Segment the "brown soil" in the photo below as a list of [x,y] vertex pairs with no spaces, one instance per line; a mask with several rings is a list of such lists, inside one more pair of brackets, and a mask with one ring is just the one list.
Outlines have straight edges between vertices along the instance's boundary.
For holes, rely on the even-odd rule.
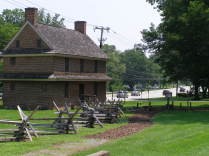
[[105,139],[107,140],[112,139],[116,139],[122,137],[127,136],[132,134],[143,130],[143,129],[152,125],[152,123],[151,118],[158,112],[135,112],[141,114],[136,114],[133,116],[129,118],[129,124],[127,125],[121,126],[121,127],[109,130],[102,133],[97,134],[93,135],[85,136],[88,138],[101,139]]
[[69,156],[78,152],[90,149],[96,147],[105,143],[106,142],[108,141],[104,140],[92,139],[88,139],[83,142],[79,142],[75,143],[72,142],[59,144],[52,146],[53,149],[44,149],[30,152],[24,155],[25,156]]
[[143,130],[143,129],[152,125],[152,123],[151,118],[158,112],[149,112],[137,111],[135,115],[129,118],[129,124],[121,127],[106,131],[106,132],[94,135],[86,136],[87,138],[84,142],[76,143],[65,143],[53,146],[53,149],[46,149],[34,151],[28,153],[23,156],[40,156],[44,155],[53,156],[69,156],[75,153],[85,150],[95,147],[96,147],[108,141],[108,140],[115,139],[129,135]]

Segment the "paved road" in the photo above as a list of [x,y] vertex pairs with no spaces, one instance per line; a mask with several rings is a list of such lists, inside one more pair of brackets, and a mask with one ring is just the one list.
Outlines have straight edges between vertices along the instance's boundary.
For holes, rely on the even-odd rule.
[[[164,89],[158,89],[160,90],[155,90],[149,91],[149,94],[148,91],[141,92],[143,93],[139,96],[130,96],[130,92],[128,95],[128,98],[126,98],[126,101],[132,101],[141,99],[156,98],[164,97],[162,94],[162,93]],[[165,89],[170,91],[172,92],[172,96],[176,96],[176,88],[172,88],[168,89]],[[111,94],[107,94],[107,99],[111,99],[110,100],[112,99],[112,95]],[[113,94],[113,99],[117,100],[118,98],[117,99],[116,94]],[[190,88],[186,86],[187,87],[183,87],[187,90]]]

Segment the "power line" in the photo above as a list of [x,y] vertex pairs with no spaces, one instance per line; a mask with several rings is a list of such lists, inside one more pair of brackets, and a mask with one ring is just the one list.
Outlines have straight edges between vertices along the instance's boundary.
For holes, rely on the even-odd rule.
[[16,0],[11,0],[14,1],[19,4],[23,6],[24,7],[28,7],[28,5],[26,5],[23,3]]
[[126,36],[121,34],[121,33],[116,32],[115,30],[111,29],[112,33],[119,36],[123,37],[125,40],[130,41]]
[[119,42],[123,44],[125,44],[129,46],[133,45],[134,44],[130,42],[132,41],[122,40],[121,37],[119,37],[114,34],[112,35],[107,35],[111,38],[113,38]]
[[130,81],[145,80],[165,80],[162,78],[157,78],[149,77],[143,76],[145,77],[136,75],[132,74],[134,75],[125,73],[124,74],[130,78]]
[[[42,8],[50,12],[56,14],[60,14],[58,13],[57,13],[42,6],[38,4],[33,2],[30,0],[25,0],[25,1],[30,3],[31,4],[36,6],[40,8]],[[112,29],[108,29],[111,30],[112,33],[119,36],[123,38],[127,41],[130,42],[130,40],[126,37],[120,33],[117,32]],[[74,23],[72,22],[77,21],[75,19],[67,17],[63,15],[62,16],[66,19],[64,20],[70,23]],[[99,27],[102,27],[94,24],[88,23],[86,24],[94,28],[94,29]],[[100,39],[100,45],[101,43],[101,37]],[[104,38],[103,43],[105,40]],[[108,28],[107,26],[106,28]]]
[[61,15],[61,14],[48,9],[36,3],[32,2],[29,0],[25,0],[25,1],[30,3],[30,4],[34,5],[39,8],[41,8],[49,12],[54,14],[58,14],[65,18],[65,22],[66,20],[68,23],[72,23],[77,20]]
[[[121,37],[126,40],[126,41],[130,42],[130,40],[128,38],[121,34],[108,27],[103,27],[95,25],[95,24],[88,23],[86,24],[94,28],[94,30],[99,29],[100,29],[101,32],[99,42],[100,40],[100,47],[102,47],[103,43],[106,39],[104,38],[103,37],[104,30],[109,30],[107,31],[111,30],[111,33],[117,35],[115,36],[120,36],[120,38],[117,39],[120,40],[121,40]],[[8,1],[10,0],[5,0],[9,3],[15,6],[20,6],[18,7],[22,8],[30,6],[27,3],[27,5],[21,1],[21,2],[17,0],[12,0],[12,2]],[[33,5],[39,8],[43,8],[45,10],[54,14],[58,14],[60,13],[55,12],[44,7],[38,4],[33,2],[30,0],[24,0],[24,1]],[[64,16],[61,14],[60,14],[63,18],[64,17],[66,22],[70,24],[71,24],[75,21],[76,21],[75,19]]]
[[38,6],[40,8],[42,8],[39,4],[32,2],[29,0],[24,0],[26,1],[33,5]]
[[16,7],[18,6],[22,9],[23,8],[25,7],[23,7],[20,5],[18,4],[20,3],[15,3],[14,1],[7,0],[5,1],[12,5]]
[[[63,15],[63,14],[58,13],[48,9],[36,3],[32,2],[29,0],[24,0],[26,1],[33,5],[37,6],[35,7],[43,8],[45,10],[50,12],[54,14],[59,14],[66,19],[64,20],[67,21],[70,23],[73,23],[74,21],[78,21],[77,20]],[[96,25],[88,23],[86,24],[93,27],[96,27]]]

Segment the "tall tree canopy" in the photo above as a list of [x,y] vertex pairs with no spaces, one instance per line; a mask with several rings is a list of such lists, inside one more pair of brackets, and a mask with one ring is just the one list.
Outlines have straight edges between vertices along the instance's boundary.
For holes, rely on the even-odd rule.
[[145,87],[145,85],[159,82],[159,81],[161,77],[160,72],[160,68],[158,64],[153,63],[153,61],[152,60],[147,58],[141,50],[140,50],[130,49],[132,50],[128,50],[121,54],[122,58],[122,62],[124,63],[126,67],[126,71],[123,75],[123,79],[124,83],[129,85],[131,89],[133,89],[135,85],[139,84]]
[[[20,26],[24,23],[25,19],[25,15],[23,10],[21,9],[17,9],[17,8],[12,10],[8,9],[4,9],[0,15],[0,21],[5,22],[3,23],[8,23],[13,24],[19,26]],[[58,27],[65,27],[64,22],[64,18],[61,18],[59,13],[58,15],[57,12],[53,17],[50,13],[46,13],[44,9],[40,9],[39,11],[38,9],[38,22],[44,24],[53,26]]]
[[106,44],[106,45],[103,46],[103,51],[107,54],[108,58],[107,65],[107,69],[108,77],[109,75],[112,79],[108,86],[108,90],[113,91],[119,90],[123,88],[122,78],[121,78],[123,73],[125,73],[125,64],[122,63],[121,60],[120,52],[116,50],[115,46]]
[[195,94],[198,99],[198,87],[203,84],[208,85],[208,79],[209,73],[207,67],[209,64],[209,27],[208,29],[209,21],[209,1],[203,0],[146,0],[152,4],[156,4],[158,9],[160,12],[162,17],[162,21],[160,25],[156,28],[152,26],[147,30],[142,31],[143,37],[144,42],[146,47],[153,51],[158,59],[158,61],[169,77],[173,80],[182,80],[186,79],[191,81],[195,86],[196,94]]
[[116,50],[115,46],[111,45],[103,45],[103,50],[108,56],[107,67],[107,69],[108,77],[109,75],[112,79],[108,86],[108,90],[113,91],[118,91],[116,90],[124,89],[124,85],[127,85],[132,89],[137,85],[139,84],[144,87],[149,83],[150,85],[157,84],[161,78],[160,70],[160,66],[158,64],[154,63],[152,59],[147,58],[141,50],[137,50],[133,49],[124,51],[126,52],[121,52]]
[[[6,45],[17,32],[23,24],[25,20],[24,13],[25,12],[21,9],[14,9],[12,10],[8,9],[4,9],[0,15],[0,49],[3,49]],[[55,16],[50,15],[52,14],[46,13],[44,9],[40,9],[38,12],[38,22],[41,23],[57,27],[65,27],[64,22],[64,18],[60,18],[60,15],[58,14],[53,15]]]
[[44,24],[53,26],[58,27],[65,27],[64,22],[65,19],[60,17],[60,16],[61,15],[56,13],[53,17],[50,13],[46,13],[44,9],[40,9],[38,12],[38,19],[39,23],[43,23]]

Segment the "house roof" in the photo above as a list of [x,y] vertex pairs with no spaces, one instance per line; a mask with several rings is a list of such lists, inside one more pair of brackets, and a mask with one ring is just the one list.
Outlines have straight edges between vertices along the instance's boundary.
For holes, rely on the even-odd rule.
[[112,79],[104,73],[70,73],[58,72],[54,72],[53,74],[49,76],[49,79],[59,80],[63,80],[78,81],[109,81]]
[[9,81],[7,80],[16,81],[28,81],[26,80],[35,81],[98,81],[96,82],[105,81],[109,81],[112,79],[104,73],[77,73],[59,72],[55,72],[53,73],[40,73],[42,74],[30,73],[25,74],[19,73],[0,73],[0,80],[4,80]]
[[[42,24],[31,25],[28,21],[23,27],[6,47],[4,51],[9,51],[9,46],[18,36],[23,30],[26,25],[30,25],[33,29],[42,39],[50,48],[50,50],[46,50],[40,52],[42,53],[47,53],[71,55],[76,56],[89,57],[103,59],[107,59],[107,55],[86,35],[74,30],[64,28],[60,28],[46,25]],[[30,53],[36,53],[34,50],[30,49]],[[20,51],[16,53],[18,54]],[[7,52],[4,54],[8,54]]]

